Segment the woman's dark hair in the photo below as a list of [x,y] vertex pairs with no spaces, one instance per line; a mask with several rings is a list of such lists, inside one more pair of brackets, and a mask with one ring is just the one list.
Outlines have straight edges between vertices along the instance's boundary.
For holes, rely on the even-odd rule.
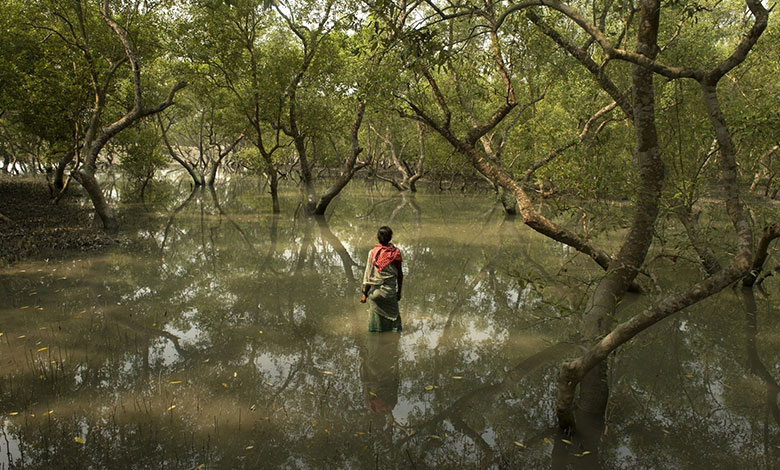
[[391,241],[393,233],[391,228],[388,226],[383,226],[378,229],[377,238],[380,244],[387,245]]

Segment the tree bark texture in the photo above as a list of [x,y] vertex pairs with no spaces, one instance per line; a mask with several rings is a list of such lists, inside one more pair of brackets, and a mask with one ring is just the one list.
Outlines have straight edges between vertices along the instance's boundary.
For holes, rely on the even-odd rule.
[[[652,71],[640,66],[634,66],[632,79],[634,124],[636,140],[635,158],[639,175],[639,184],[631,227],[616,257],[610,264],[606,274],[598,284],[588,303],[582,320],[581,333],[586,344],[591,344],[611,330],[611,321],[620,300],[625,294],[644,261],[652,241],[665,172],[661,157],[655,121],[655,97]],[[607,362],[603,360],[595,364],[587,371],[582,371],[576,381],[569,377],[559,380],[557,411],[560,426],[565,430],[572,430],[574,426],[574,390],[581,378],[580,408],[594,414],[604,414],[608,398],[607,373]],[[637,52],[653,60],[658,52],[657,39],[660,16],[660,4],[658,0],[644,0],[639,4],[640,12],[637,46]],[[562,376],[570,366],[566,365],[562,370]]]

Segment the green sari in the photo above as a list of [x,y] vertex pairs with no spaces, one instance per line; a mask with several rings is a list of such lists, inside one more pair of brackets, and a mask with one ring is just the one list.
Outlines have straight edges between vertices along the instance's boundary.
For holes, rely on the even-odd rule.
[[402,328],[398,302],[398,269],[393,265],[388,265],[380,271],[373,265],[371,253],[369,254],[362,284],[370,286],[367,300],[369,307],[369,332],[385,332],[389,331],[400,332]]

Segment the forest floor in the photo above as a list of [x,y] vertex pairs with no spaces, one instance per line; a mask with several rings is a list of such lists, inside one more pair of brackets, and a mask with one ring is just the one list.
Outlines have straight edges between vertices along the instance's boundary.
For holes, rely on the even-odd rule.
[[68,194],[56,205],[51,203],[48,185],[44,179],[34,179],[27,177],[0,176],[0,266],[31,258],[57,257],[71,251],[84,251],[98,249],[116,242],[96,226],[93,220],[94,209],[88,199],[81,193],[71,187]]

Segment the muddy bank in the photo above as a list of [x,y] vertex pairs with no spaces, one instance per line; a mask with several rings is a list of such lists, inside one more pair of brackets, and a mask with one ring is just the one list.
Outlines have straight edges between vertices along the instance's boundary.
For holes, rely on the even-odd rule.
[[88,199],[71,188],[71,192],[56,205],[50,202],[49,190],[45,180],[20,177],[0,176],[0,265],[4,265],[28,258],[51,257],[60,256],[72,251],[83,251],[99,249],[115,242],[94,224],[92,206]]

